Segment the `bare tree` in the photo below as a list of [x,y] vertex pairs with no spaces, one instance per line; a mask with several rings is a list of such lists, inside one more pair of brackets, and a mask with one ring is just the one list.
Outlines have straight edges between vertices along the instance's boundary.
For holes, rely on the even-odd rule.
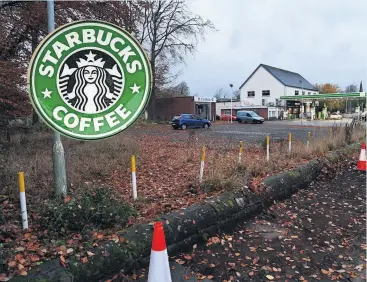
[[214,29],[213,24],[209,21],[202,18],[198,15],[193,14],[188,8],[185,0],[161,0],[151,1],[145,1],[141,4],[143,16],[139,33],[139,40],[148,51],[152,68],[152,75],[153,79],[152,86],[152,93],[150,101],[148,105],[148,113],[150,119],[155,119],[155,103],[156,81],[156,64],[162,55],[175,61],[184,62],[187,54],[195,52],[200,39],[204,39],[204,35],[207,28]]
[[240,100],[240,90],[235,90],[233,93],[233,99]]
[[224,98],[225,94],[223,88],[218,88],[220,89],[217,89],[213,97],[217,99]]
[[348,85],[345,90],[346,94],[347,93],[357,92],[357,86],[353,84],[349,85]]

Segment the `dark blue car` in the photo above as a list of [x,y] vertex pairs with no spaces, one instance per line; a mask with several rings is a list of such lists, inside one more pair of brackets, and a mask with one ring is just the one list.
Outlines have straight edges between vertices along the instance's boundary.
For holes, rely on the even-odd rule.
[[182,114],[174,117],[172,121],[172,126],[175,130],[180,128],[184,130],[184,129],[191,128],[209,128],[211,124],[209,120],[201,118],[200,116],[193,114]]

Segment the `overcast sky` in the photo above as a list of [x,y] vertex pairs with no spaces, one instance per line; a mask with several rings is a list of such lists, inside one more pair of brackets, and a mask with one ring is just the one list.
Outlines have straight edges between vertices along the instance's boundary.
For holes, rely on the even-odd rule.
[[367,23],[366,19],[367,7],[367,0],[263,0],[189,0],[189,8],[195,13],[212,21],[218,30],[217,32],[207,32],[206,41],[199,45],[197,54],[187,58],[187,66],[183,66],[183,74],[180,79],[186,81],[190,88],[191,95],[197,94],[204,97],[212,97],[218,88],[223,88],[229,92],[229,83],[233,83],[236,90],[261,62],[262,63],[299,73],[313,84],[331,82],[339,84],[343,89],[350,84],[359,84],[362,79],[365,85],[367,74]]

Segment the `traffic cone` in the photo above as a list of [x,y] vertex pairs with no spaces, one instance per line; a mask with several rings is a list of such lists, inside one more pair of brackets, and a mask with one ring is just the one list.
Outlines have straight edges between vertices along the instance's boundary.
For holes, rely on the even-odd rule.
[[359,159],[357,166],[357,169],[361,171],[366,171],[366,144],[367,143],[363,142],[361,147],[361,151]]
[[154,231],[153,236],[151,253],[148,278],[148,282],[172,282],[171,277],[168,256],[165,238],[162,222],[156,222],[154,226]]

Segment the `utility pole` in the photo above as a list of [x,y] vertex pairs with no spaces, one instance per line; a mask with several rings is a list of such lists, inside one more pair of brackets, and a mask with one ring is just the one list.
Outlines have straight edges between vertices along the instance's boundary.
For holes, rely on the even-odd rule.
[[301,89],[302,89],[301,93],[302,97],[301,100],[301,111],[302,109],[301,118],[301,127],[303,124],[303,82],[304,81],[300,80],[301,84]]
[[233,108],[233,94],[232,90],[233,84],[230,84],[231,90],[231,118],[230,116],[231,120],[231,125],[233,122],[232,123]]
[[[53,133],[53,147],[52,151],[53,155],[53,163],[54,183],[55,193],[57,197],[61,196],[66,195],[67,191],[66,171],[65,166],[64,148],[61,142],[61,137],[59,132],[55,131]],[[54,0],[47,0],[48,22],[48,33],[53,32],[55,28],[54,19]]]

